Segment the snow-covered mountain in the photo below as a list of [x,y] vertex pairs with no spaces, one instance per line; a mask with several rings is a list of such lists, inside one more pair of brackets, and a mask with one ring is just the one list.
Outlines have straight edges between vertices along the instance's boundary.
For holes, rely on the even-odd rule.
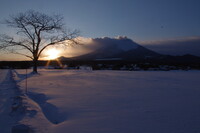
[[126,37],[111,38],[105,37],[103,38],[96,38],[92,40],[92,44],[93,43],[98,46],[98,48],[92,52],[87,54],[75,57],[73,59],[87,60],[104,59],[115,58],[127,60],[132,59],[130,60],[134,59],[150,57],[155,57],[159,55],[159,54],[144,47],[138,44],[132,40]]

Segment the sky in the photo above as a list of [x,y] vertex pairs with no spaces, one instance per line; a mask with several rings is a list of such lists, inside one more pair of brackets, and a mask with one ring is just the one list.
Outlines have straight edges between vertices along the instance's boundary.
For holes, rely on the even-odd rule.
[[[14,15],[20,12],[24,12],[30,9],[48,14],[63,14],[66,26],[72,29],[76,29],[80,30],[80,36],[90,38],[107,37],[126,36],[131,39],[146,46],[150,42],[157,42],[165,41],[171,39],[175,41],[180,38],[184,40],[185,38],[198,37],[200,36],[200,7],[199,9],[200,1],[198,0],[33,0],[0,0],[0,21],[7,19],[10,15]],[[10,33],[13,32],[4,25],[0,24],[0,34],[5,33]],[[2,59],[0,56],[0,60]]]

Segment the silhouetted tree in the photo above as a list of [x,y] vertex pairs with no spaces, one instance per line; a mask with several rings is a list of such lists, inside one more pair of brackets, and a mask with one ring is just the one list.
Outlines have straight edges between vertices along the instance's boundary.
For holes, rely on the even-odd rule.
[[77,30],[71,31],[69,29],[65,29],[64,27],[63,18],[61,15],[48,15],[38,12],[31,10],[28,11],[23,13],[20,13],[14,16],[10,16],[9,19],[5,20],[3,23],[10,27],[14,28],[17,32],[17,34],[13,37],[9,35],[1,35],[0,40],[0,48],[8,51],[13,53],[23,55],[33,60],[33,72],[37,72],[37,68],[38,60],[44,50],[45,49],[50,46],[59,45],[68,45],[67,42],[75,42],[75,40],[74,40],[77,36],[78,32]]

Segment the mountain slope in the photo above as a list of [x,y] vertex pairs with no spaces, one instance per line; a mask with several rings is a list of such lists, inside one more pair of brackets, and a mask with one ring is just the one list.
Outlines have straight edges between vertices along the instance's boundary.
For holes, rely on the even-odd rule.
[[121,53],[117,55],[112,56],[115,57],[119,57],[125,60],[129,60],[140,59],[151,58],[155,58],[161,56],[161,55],[155,52],[141,46],[139,46],[135,49],[132,49],[126,52]]
[[90,60],[101,59],[116,58],[120,58],[124,60],[140,59],[148,57],[154,57],[159,55],[159,54],[155,52],[141,46],[130,39],[129,39],[126,37],[120,37],[118,38],[98,38],[93,40],[93,42],[101,46],[101,47],[94,51],[90,53],[83,55],[75,57],[72,59],[83,60]]

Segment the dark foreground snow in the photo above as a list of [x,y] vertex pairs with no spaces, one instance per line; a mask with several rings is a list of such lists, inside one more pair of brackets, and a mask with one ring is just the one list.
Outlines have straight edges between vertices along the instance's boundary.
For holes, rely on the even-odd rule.
[[[156,71],[148,72],[137,71],[139,72],[119,71],[79,71],[57,70],[40,70],[39,75],[28,75],[28,94],[23,97],[23,103],[26,107],[25,115],[17,122],[23,124],[28,125],[37,132],[60,133],[58,132],[75,133],[157,133],[196,133],[200,132],[200,79],[200,71],[178,71],[160,72]],[[25,89],[25,70],[18,70],[13,72],[16,81],[23,93]],[[0,113],[0,125],[2,122],[2,110]],[[4,107],[1,102],[1,111]]]
[[15,85],[11,82],[9,81],[13,80],[9,77],[11,77],[11,73],[7,70],[0,70],[0,133],[10,133],[11,131],[12,126],[15,122],[10,115],[12,103],[12,97],[14,96],[14,92],[13,87],[15,87]]

